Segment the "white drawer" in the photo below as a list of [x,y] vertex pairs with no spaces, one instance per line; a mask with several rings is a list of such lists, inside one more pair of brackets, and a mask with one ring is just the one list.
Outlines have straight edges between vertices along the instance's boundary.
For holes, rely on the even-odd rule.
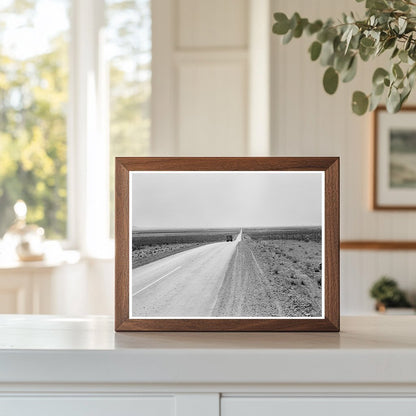
[[69,416],[170,416],[175,416],[175,400],[173,396],[169,397],[98,397],[73,397],[67,396],[57,397],[42,396],[44,397],[0,397],[0,415],[15,416],[46,416],[50,415]]
[[321,416],[348,416],[355,415],[359,416],[363,415],[368,416],[389,416],[393,415],[408,416],[416,416],[416,398],[291,398],[257,397],[246,398],[240,397],[223,397],[221,401],[221,416]]

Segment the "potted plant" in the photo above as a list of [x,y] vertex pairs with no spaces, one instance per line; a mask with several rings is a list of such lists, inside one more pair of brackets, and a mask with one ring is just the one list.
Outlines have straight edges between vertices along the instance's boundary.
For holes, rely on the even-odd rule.
[[407,299],[405,294],[398,286],[397,282],[393,279],[386,276],[383,276],[378,280],[374,283],[370,290],[370,296],[376,300],[376,310],[380,312],[386,312],[387,308],[411,308],[411,305]]
[[[366,62],[375,57],[385,54],[389,54],[390,65],[380,67],[375,70],[372,80],[372,90],[369,94],[359,91],[354,91],[352,99],[352,111],[358,115],[362,115],[375,109],[385,94],[387,110],[392,113],[399,111],[413,89],[416,77],[416,0],[365,0],[365,18],[359,19],[353,13],[345,14],[337,20],[330,19],[326,21],[318,20],[312,22],[296,13],[290,18],[280,11],[274,14],[275,22],[272,29],[275,34],[283,36],[283,44],[289,43],[293,38],[298,38],[305,34],[312,36],[314,39],[309,48],[310,58],[314,61],[319,61],[322,66],[326,68],[323,78],[323,85],[326,92],[331,95],[336,92],[339,82],[350,82],[356,75],[359,61]],[[355,0],[361,4],[364,0]]]

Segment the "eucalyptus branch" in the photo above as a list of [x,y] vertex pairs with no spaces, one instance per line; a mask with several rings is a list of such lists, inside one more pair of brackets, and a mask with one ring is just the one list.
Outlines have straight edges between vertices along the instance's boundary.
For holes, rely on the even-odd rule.
[[[319,60],[320,64],[326,68],[323,78],[323,87],[328,94],[334,94],[338,87],[339,81],[348,82],[354,78],[357,72],[357,65],[359,60],[366,62],[384,53],[391,52],[389,68],[378,67],[373,75],[372,84],[372,91],[369,95],[357,90],[353,93],[352,108],[356,114],[361,115],[376,108],[386,93],[386,99],[387,109],[391,112],[396,112],[400,110],[413,88],[416,76],[416,3],[410,0],[365,0],[366,11],[365,19],[356,19],[353,13],[343,15],[343,19],[339,20],[335,26],[331,18],[324,22],[320,20],[312,22],[296,13],[290,19],[283,13],[275,13],[274,17],[276,22],[273,26],[273,32],[283,36],[283,44],[289,43],[293,38],[298,38],[306,34],[313,36],[314,40],[309,49],[310,56],[313,61]],[[355,0],[360,3],[364,0]]]

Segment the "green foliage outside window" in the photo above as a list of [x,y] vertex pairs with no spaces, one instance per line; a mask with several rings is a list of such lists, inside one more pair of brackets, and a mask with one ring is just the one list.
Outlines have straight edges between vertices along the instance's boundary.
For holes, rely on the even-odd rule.
[[[0,238],[14,219],[13,206],[17,199],[23,199],[28,205],[28,222],[35,223],[45,228],[48,238],[64,238],[66,234],[67,201],[66,180],[67,171],[66,158],[66,118],[65,113],[68,97],[68,46],[67,31],[63,30],[51,39],[48,46],[42,53],[31,55],[30,45],[21,47],[15,54],[10,48],[10,38],[18,26],[29,29],[34,27],[34,17],[36,9],[36,1],[7,1],[0,9]],[[9,50],[5,47],[9,42]]]
[[[27,221],[45,228],[47,238],[65,239],[67,231],[67,131],[66,119],[68,107],[69,69],[69,10],[70,0],[3,0],[0,5],[0,239],[14,218],[13,206],[17,199],[23,199],[28,205]],[[150,0],[106,0],[107,59],[109,75],[110,153],[110,201],[111,221],[108,225],[112,234],[114,210],[114,156],[140,156],[148,154],[150,137],[151,53],[151,13]],[[48,30],[52,32],[43,46],[35,52],[29,43],[36,37],[42,38],[42,32]],[[60,15],[61,25],[49,19],[57,10]],[[25,45],[25,29],[32,32],[32,39]],[[15,31],[23,28],[22,37]],[[41,42],[36,39],[35,46]],[[16,50],[10,44],[16,44]]]
[[110,235],[113,236],[114,230],[114,157],[119,156],[145,156],[149,154],[151,117],[150,110],[151,88],[151,0],[107,0],[107,41],[109,52],[110,88],[110,214]]

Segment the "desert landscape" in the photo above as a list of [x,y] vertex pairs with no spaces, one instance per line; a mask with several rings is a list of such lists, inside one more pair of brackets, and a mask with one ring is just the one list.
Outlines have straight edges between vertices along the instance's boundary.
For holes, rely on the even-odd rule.
[[283,227],[279,228],[247,228],[175,230],[132,230],[132,307],[133,317],[174,317],[182,316],[203,317],[320,317],[322,313],[322,256],[321,227]]

